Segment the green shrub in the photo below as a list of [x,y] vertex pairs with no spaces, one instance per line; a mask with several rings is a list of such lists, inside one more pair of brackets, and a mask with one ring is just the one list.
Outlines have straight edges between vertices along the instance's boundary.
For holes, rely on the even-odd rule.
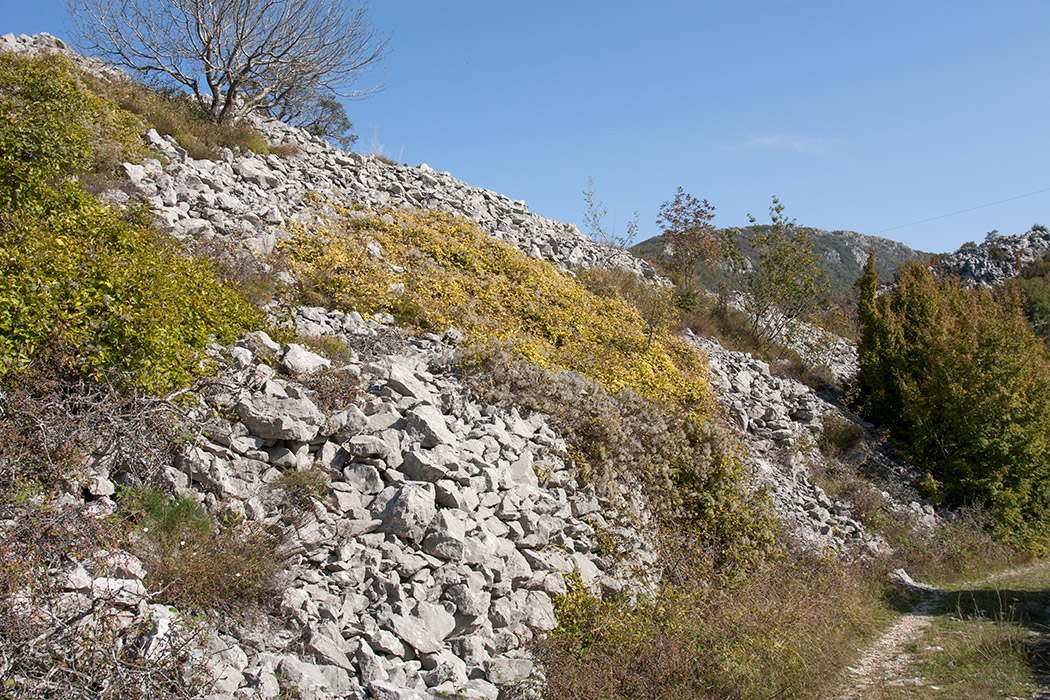
[[154,231],[145,211],[123,211],[99,203],[66,178],[135,154],[142,122],[91,92],[78,80],[69,61],[52,56],[29,60],[0,52],[0,380],[22,371],[49,343],[60,342],[71,365],[96,375],[111,374],[159,392],[184,383],[198,370],[201,348],[214,337],[227,340],[260,318],[258,312],[217,281],[209,267],[180,253],[172,243]]
[[69,185],[40,199],[42,211],[36,216],[0,214],[0,378],[25,367],[54,338],[65,344],[71,363],[93,374],[118,373],[151,390],[164,391],[183,384],[198,372],[202,348],[214,338],[226,342],[260,320],[259,312],[215,280],[210,267],[181,253],[168,241],[145,224],[121,220],[118,212]]
[[868,274],[862,279],[860,365],[858,384],[862,400],[873,420],[888,429],[898,450],[932,474],[928,484],[932,496],[952,506],[985,505],[990,509],[996,531],[1012,543],[1038,551],[1050,546],[1050,420],[1050,353],[1029,329],[1016,297],[995,300],[989,291],[962,288],[955,280],[938,279],[923,265],[910,265],[898,271],[895,289],[875,299],[877,279]]
[[702,355],[674,337],[658,319],[650,325],[635,308],[620,299],[592,294],[576,279],[505,244],[495,240],[468,221],[444,213],[403,210],[390,213],[386,221],[378,217],[359,218],[356,212],[342,212],[342,219],[321,218],[315,225],[296,229],[278,251],[299,281],[302,302],[370,314],[384,310],[411,327],[441,332],[451,326],[466,330],[472,347],[509,346],[517,354],[548,369],[576,371],[598,380],[611,392],[624,387],[709,417],[713,406]]
[[193,501],[186,499],[176,499],[161,491],[151,488],[122,490],[119,500],[121,506],[128,516],[138,522],[146,522],[148,528],[152,528],[154,535],[167,536],[182,530],[192,531],[201,534],[210,534],[213,529],[213,520],[209,513]]
[[23,212],[32,207],[39,189],[69,176],[92,171],[112,170],[124,158],[133,159],[144,152],[140,138],[142,123],[107,100],[91,93],[77,77],[71,63],[62,57],[51,55],[34,58],[24,58],[10,52],[0,52],[0,212],[18,208]]

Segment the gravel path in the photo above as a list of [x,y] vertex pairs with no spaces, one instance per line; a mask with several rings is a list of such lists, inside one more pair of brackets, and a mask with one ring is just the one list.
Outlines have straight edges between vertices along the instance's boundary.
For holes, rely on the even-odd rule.
[[[916,604],[867,648],[857,663],[847,668],[849,675],[838,691],[831,696],[835,700],[861,700],[868,697],[868,688],[892,685],[922,685],[922,679],[909,676],[908,672],[912,659],[907,651],[908,647],[921,637],[934,620],[934,612],[942,598],[948,591],[913,581],[903,570],[897,570],[893,574],[900,586],[920,598]],[[1007,578],[1050,566],[1046,561],[1033,565],[1001,572],[966,584],[970,586],[986,585]],[[1031,696],[1033,700],[1050,700],[1050,685]]]

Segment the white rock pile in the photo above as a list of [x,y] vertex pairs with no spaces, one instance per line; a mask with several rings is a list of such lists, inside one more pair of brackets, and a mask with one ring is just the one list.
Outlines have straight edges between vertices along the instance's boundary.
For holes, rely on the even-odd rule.
[[710,379],[730,420],[738,430],[743,442],[747,446],[755,469],[756,485],[767,487],[775,510],[797,539],[815,548],[833,550],[847,556],[859,553],[876,554],[883,550],[883,540],[868,531],[851,514],[851,504],[830,497],[816,484],[811,481],[807,461],[818,456],[807,457],[804,451],[813,451],[825,416],[834,415],[843,420],[854,420],[806,385],[793,379],[771,375],[769,365],[753,358],[750,354],[726,350],[715,339],[698,337],[687,330],[683,338],[705,351],[711,371]]
[[963,246],[939,264],[941,271],[957,276],[974,284],[992,288],[1000,286],[1009,279],[1018,275],[1023,267],[1043,258],[1050,250],[1050,231],[1034,229],[1022,234],[995,236],[974,246]]
[[[217,679],[211,700],[226,700],[248,691],[275,698],[278,676],[297,685],[305,698],[359,698],[499,697],[499,689],[528,680],[535,670],[525,646],[535,634],[556,626],[551,595],[565,593],[569,574],[596,591],[638,590],[657,557],[639,530],[620,526],[615,509],[600,500],[560,456],[566,445],[539,414],[527,417],[476,402],[454,376],[429,369],[449,356],[450,347],[438,337],[408,339],[360,316],[304,307],[295,314],[300,328],[368,347],[388,336],[400,349],[382,348],[374,361],[352,360],[331,370],[359,377],[365,393],[361,403],[328,415],[313,401],[310,390],[295,380],[327,368],[330,361],[295,343],[282,347],[258,331],[223,353],[232,364],[219,376],[224,388],[210,396],[212,409],[198,416],[201,435],[165,472],[177,494],[261,524],[284,526],[285,550],[290,552],[279,616],[266,619],[266,633],[225,630],[212,639],[223,651],[207,657]],[[291,526],[283,519],[277,483],[285,470],[322,470],[330,481],[325,498],[313,499]],[[599,544],[603,534],[629,538],[632,552],[627,559],[611,557]],[[105,500],[119,474],[95,473],[96,497]],[[140,580],[129,583],[130,604],[150,605]]]

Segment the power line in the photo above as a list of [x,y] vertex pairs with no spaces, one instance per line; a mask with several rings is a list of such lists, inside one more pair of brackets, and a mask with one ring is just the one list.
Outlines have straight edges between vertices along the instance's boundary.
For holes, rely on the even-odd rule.
[[908,227],[924,223],[930,222],[989,207],[1050,191],[1050,187],[1043,189],[997,201],[972,207],[962,210],[917,221],[888,228],[873,232],[868,235],[875,235]]

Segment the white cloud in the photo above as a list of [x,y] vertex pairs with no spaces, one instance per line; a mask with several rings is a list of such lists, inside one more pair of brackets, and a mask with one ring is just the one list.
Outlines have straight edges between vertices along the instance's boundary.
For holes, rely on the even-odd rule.
[[794,134],[785,134],[748,134],[742,143],[738,144],[738,148],[745,150],[772,149],[791,150],[802,154],[813,155],[823,155],[834,149],[839,143],[838,139],[832,138],[820,138],[810,137]]

